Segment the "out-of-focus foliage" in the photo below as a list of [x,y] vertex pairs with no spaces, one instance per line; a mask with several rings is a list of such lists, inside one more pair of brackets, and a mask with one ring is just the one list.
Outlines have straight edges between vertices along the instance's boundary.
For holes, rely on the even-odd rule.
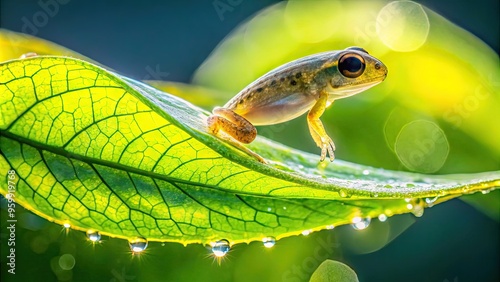
[[359,281],[355,272],[348,266],[340,262],[331,260],[326,260],[320,264],[320,265],[311,277],[310,282],[357,282]]

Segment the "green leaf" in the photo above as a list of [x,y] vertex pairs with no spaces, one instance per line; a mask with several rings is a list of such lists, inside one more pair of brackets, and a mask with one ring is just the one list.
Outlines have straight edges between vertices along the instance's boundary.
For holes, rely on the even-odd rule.
[[[133,80],[114,74],[88,62],[64,57],[35,57],[0,63],[0,174],[5,181],[15,172],[15,201],[39,215],[60,224],[69,223],[74,229],[83,230],[92,229],[113,237],[130,238],[141,236],[153,241],[174,241],[186,244],[197,242],[206,243],[225,238],[233,244],[261,239],[266,236],[278,238],[299,234],[305,230],[320,230],[329,225],[348,224],[356,217],[375,217],[383,213],[390,215],[411,212],[420,215],[424,207],[461,195],[498,187],[500,183],[500,171],[465,175],[432,176],[382,170],[336,160],[333,164],[318,163],[319,156],[301,152],[260,137],[250,147],[269,161],[268,165],[261,164],[230,145],[207,133],[205,124],[208,113],[180,99]],[[2,185],[0,192],[8,197],[9,189]]]
[[311,277],[309,281],[312,282],[359,282],[358,278],[355,272],[348,266],[340,262],[331,260],[325,260],[316,270]]

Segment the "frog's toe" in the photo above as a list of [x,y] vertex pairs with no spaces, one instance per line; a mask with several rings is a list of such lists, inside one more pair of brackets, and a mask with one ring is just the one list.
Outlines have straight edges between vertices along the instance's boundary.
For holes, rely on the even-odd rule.
[[321,149],[321,153],[320,160],[321,162],[325,160],[327,155],[329,155],[329,158],[331,162],[333,162],[335,158],[334,152],[336,148],[335,149],[335,145],[333,142],[330,138],[325,139],[327,140],[323,139],[322,141],[320,146],[319,146]]
[[321,149],[320,162],[323,162],[324,161],[326,157],[327,151],[326,145],[323,145]]
[[335,158],[334,154],[335,148],[334,146],[328,146],[327,149],[328,147],[328,152],[330,157],[330,161],[333,162]]
[[333,162],[335,158],[334,154],[335,148],[332,144],[328,143],[324,143],[321,147],[321,153],[320,160],[321,162],[325,160],[328,153],[331,162]]

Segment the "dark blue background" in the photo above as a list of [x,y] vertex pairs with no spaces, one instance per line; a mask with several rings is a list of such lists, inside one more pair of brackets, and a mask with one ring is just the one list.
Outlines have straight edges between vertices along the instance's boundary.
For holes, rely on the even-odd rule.
[[[279,1],[265,0],[258,1],[238,0],[230,1],[238,4],[230,11],[224,12],[222,21],[215,9],[212,0],[202,1],[94,1],[62,0],[58,12],[54,17],[49,16],[46,25],[35,29],[27,27],[26,20],[34,23],[34,15],[42,9],[38,1],[18,0],[0,0],[1,15],[0,26],[15,31],[33,33],[39,37],[55,42],[89,57],[124,74],[140,79],[149,75],[147,68],[155,69],[157,65],[162,72],[169,73],[168,80],[189,82],[194,71],[225,36],[239,24],[261,9]],[[420,2],[476,35],[498,52],[499,48],[499,0],[463,1],[452,0],[436,1],[426,0]],[[58,0],[42,0],[44,4]]]

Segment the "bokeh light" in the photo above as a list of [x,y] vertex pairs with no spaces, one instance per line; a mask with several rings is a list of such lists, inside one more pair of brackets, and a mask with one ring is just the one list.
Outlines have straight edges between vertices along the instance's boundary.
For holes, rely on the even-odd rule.
[[431,173],[437,171],[442,167],[448,156],[449,150],[449,144],[445,134],[435,123],[424,120],[416,120],[405,125],[401,130],[396,140],[395,147],[395,152],[402,163],[409,169],[416,172],[427,173]]
[[377,33],[382,42],[394,51],[404,52],[408,52],[416,50],[426,42],[430,27],[429,20],[426,13],[420,4],[410,1],[395,1],[388,4],[381,9],[377,17]]

